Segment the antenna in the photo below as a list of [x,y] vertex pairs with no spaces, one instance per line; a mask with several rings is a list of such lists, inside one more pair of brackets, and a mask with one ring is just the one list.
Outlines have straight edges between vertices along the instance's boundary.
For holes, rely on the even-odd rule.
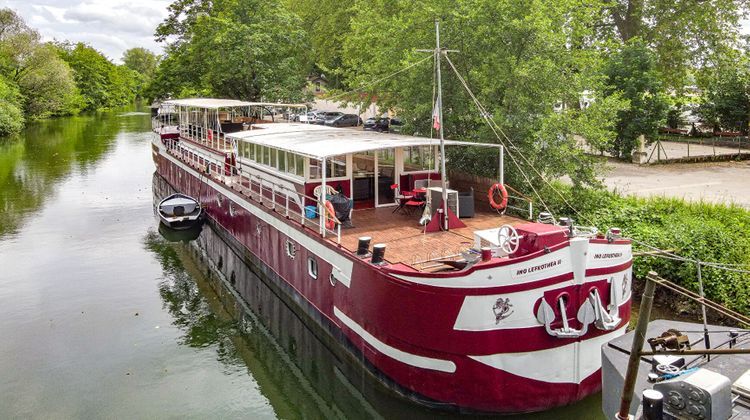
[[419,52],[432,52],[437,63],[436,67],[437,95],[437,99],[434,105],[433,116],[433,126],[439,131],[441,164],[441,175],[443,211],[443,229],[447,231],[449,228],[446,179],[447,178],[445,161],[446,161],[444,138],[443,120],[442,97],[441,64],[441,57],[448,52],[458,52],[454,50],[441,49],[440,40],[439,19],[435,18],[436,48],[432,50],[416,50]]

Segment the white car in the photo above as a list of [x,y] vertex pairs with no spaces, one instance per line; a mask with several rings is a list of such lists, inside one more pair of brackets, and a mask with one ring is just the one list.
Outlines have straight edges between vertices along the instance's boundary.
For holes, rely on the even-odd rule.
[[317,121],[319,117],[319,111],[311,111],[304,114],[305,113],[299,115],[298,118],[299,122],[308,123],[313,123]]

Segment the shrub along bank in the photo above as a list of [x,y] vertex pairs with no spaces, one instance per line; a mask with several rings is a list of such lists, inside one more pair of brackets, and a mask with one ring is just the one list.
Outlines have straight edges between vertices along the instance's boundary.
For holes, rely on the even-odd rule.
[[[554,186],[578,212],[573,211],[558,194],[549,188],[541,194],[551,211],[557,216],[572,216],[579,225],[594,224],[600,229],[620,227],[624,235],[634,239],[633,250],[650,250],[637,242],[645,243],[665,250],[671,250],[680,256],[696,260],[739,266],[734,268],[750,270],[750,210],[734,205],[711,204],[702,202],[694,203],[672,198],[640,198],[597,189],[577,189],[556,182]],[[750,313],[750,274],[703,266],[701,270],[706,297],[740,313]],[[692,290],[698,291],[697,269],[695,264],[642,255],[634,260],[634,277],[643,278],[651,270],[666,278]]]

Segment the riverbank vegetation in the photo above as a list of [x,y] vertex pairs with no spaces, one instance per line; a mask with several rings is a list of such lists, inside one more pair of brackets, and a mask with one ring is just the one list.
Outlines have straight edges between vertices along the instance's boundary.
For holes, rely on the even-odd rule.
[[26,122],[50,117],[76,114],[82,111],[93,111],[121,106],[133,102],[141,87],[144,76],[127,66],[114,64],[100,52],[83,43],[55,42],[44,42],[38,32],[28,26],[16,13],[9,9],[0,9],[0,136],[18,132]]
[[[705,265],[701,270],[706,297],[740,313],[750,313],[750,285],[747,273],[730,269],[750,270],[750,210],[736,205],[686,202],[680,199],[658,197],[644,198],[620,195],[616,192],[593,189],[580,189],[554,182],[542,192],[548,207],[556,215],[568,215],[574,218],[577,224],[589,224],[604,228],[616,226],[622,229],[624,235],[634,239],[633,249],[640,251],[654,251],[649,246],[671,251],[687,259],[728,265],[729,271]],[[635,257],[634,276],[643,279],[650,270],[693,291],[698,291],[697,264],[653,256]]]
[[[738,24],[747,11],[743,0],[712,2],[634,0],[581,2],[570,0],[552,2],[513,0],[448,0],[421,2],[357,0],[345,6],[331,0],[216,0],[178,0],[169,5],[169,16],[156,30],[156,39],[164,44],[165,54],[147,91],[154,98],[206,95],[251,100],[294,102],[304,98],[305,76],[325,74],[330,94],[344,94],[342,99],[362,105],[375,101],[380,110],[396,112],[406,124],[405,131],[429,136],[433,103],[433,72],[428,61],[393,76],[396,72],[427,57],[416,49],[434,47],[434,19],[442,20],[441,45],[458,52],[448,54],[499,130],[498,137],[489,129],[449,65],[443,59],[444,125],[448,138],[502,142],[527,158],[543,175],[552,178],[567,174],[576,184],[595,184],[597,161],[582,153],[580,141],[624,159],[630,157],[640,135],[652,136],[667,123],[668,116],[678,117],[692,97],[695,85],[705,93],[699,99],[704,117],[724,126],[738,126],[726,113],[741,113],[721,104],[742,96],[725,94],[739,84],[727,84],[726,80],[739,80],[723,62],[745,50]],[[537,183],[539,176],[526,168],[509,166],[509,179],[519,179],[523,170]],[[474,173],[492,171],[495,165],[466,167]],[[479,155],[463,162],[488,161],[492,158]]]

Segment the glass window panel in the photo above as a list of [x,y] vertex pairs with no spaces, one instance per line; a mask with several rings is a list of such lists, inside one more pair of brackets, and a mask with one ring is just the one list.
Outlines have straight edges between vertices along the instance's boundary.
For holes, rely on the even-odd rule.
[[304,166],[305,159],[303,156],[299,155],[295,155],[295,166],[296,174],[299,176],[304,176]]
[[284,151],[278,151],[278,169],[283,172],[286,172],[286,152]]
[[316,159],[310,159],[309,174],[310,172],[310,179],[320,179],[321,177],[321,161],[320,161]]
[[332,157],[327,159],[326,176],[329,177],[342,177],[346,176],[346,155],[340,155]]
[[435,166],[434,162],[435,148],[428,146],[413,146],[403,148],[404,160],[404,171],[407,172],[419,171],[434,170]]
[[278,169],[278,167],[277,154],[278,150],[274,148],[270,148],[271,155],[270,160],[270,166],[274,167]]

